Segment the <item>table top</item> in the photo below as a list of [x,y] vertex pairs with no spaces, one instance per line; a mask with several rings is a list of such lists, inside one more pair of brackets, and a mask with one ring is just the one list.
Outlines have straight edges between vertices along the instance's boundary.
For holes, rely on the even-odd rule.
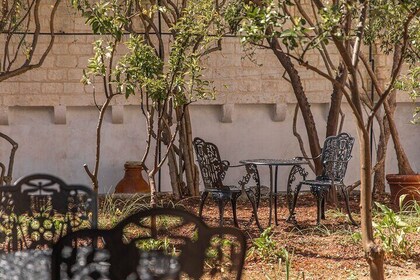
[[291,159],[248,159],[239,161],[240,163],[245,164],[265,165],[273,166],[290,165],[301,165],[308,164],[308,161],[305,160],[300,158],[293,158]]

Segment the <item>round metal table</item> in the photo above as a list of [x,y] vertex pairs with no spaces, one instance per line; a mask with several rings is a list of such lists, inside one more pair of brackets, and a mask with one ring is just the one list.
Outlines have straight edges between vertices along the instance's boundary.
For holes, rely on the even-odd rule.
[[[289,213],[288,221],[294,221],[294,213],[292,213],[291,209],[293,197],[291,186],[295,179],[295,175],[298,173],[305,179],[308,174],[302,166],[308,164],[308,161],[301,158],[294,158],[292,159],[251,159],[241,160],[240,163],[245,164],[253,164],[257,166],[268,166],[270,173],[270,193],[269,206],[270,210],[269,215],[269,225],[271,225],[273,205],[273,199],[274,201],[274,215],[275,225],[278,225],[277,209],[278,181],[278,170],[279,166],[292,166],[289,176],[287,186],[287,198]],[[274,166],[274,172],[272,171]]]

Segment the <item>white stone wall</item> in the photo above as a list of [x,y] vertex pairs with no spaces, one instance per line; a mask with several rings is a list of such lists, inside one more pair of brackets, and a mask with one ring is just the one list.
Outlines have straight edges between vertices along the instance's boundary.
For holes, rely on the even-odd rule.
[[[54,111],[52,107],[21,107],[15,106],[9,109],[9,125],[0,126],[1,131],[10,135],[20,144],[16,156],[14,178],[37,172],[52,173],[64,178],[67,182],[89,184],[89,180],[83,168],[84,163],[93,166],[95,147],[95,132],[97,112],[93,106],[68,107],[66,114],[67,119],[66,124],[54,124]],[[201,137],[217,144],[223,157],[236,164],[240,159],[260,158],[289,158],[300,154],[297,142],[291,133],[291,128],[294,104],[289,104],[286,109],[286,119],[282,121],[272,121],[274,105],[254,104],[235,104],[231,123],[221,122],[223,107],[219,105],[192,105],[191,110],[194,136]],[[123,163],[128,160],[139,160],[145,147],[144,121],[137,106],[123,106],[124,124],[112,124],[111,111],[106,115],[103,133],[103,149],[100,173],[101,192],[112,190],[123,175]],[[402,103],[398,105],[397,119],[402,139],[415,170],[420,170],[420,152],[418,148],[419,128],[408,123],[412,104]],[[356,142],[346,182],[351,183],[359,178],[358,161],[358,146]],[[320,135],[325,135],[325,105],[314,104],[313,109],[318,122]],[[350,111],[347,107],[344,129],[356,137],[354,123]],[[396,172],[396,162],[391,145],[389,148],[388,171]],[[162,172],[162,190],[170,190],[166,165]],[[281,168],[281,185],[283,191],[288,168]],[[264,168],[260,170],[263,183],[268,184],[268,169]],[[7,152],[6,143],[1,143],[1,156],[3,160]],[[303,124],[300,120],[299,131],[305,136]]]
[[[92,42],[98,37],[76,33],[89,31],[82,19],[76,17],[69,7],[63,6],[59,12],[57,28],[67,34],[57,35],[56,43],[42,67],[1,83],[0,88],[0,131],[13,137],[19,144],[15,164],[14,178],[36,172],[52,173],[64,178],[67,182],[89,184],[89,180],[83,169],[83,163],[93,166],[95,154],[95,131],[98,114],[94,106],[91,88],[85,87],[79,82],[84,68],[92,54]],[[212,141],[218,145],[223,156],[233,163],[246,158],[289,158],[300,154],[297,142],[292,133],[292,121],[295,101],[291,86],[282,78],[284,71],[270,50],[256,50],[257,65],[243,58],[244,54],[237,38],[225,38],[222,52],[213,53],[205,62],[208,67],[206,74],[208,78],[213,79],[218,91],[216,100],[198,102],[192,105],[193,134]],[[118,97],[113,102],[110,110],[106,115],[103,132],[103,149],[100,174],[101,193],[112,189],[123,175],[123,165],[126,160],[139,160],[145,147],[145,125],[135,97]],[[316,118],[320,137],[325,134],[325,126],[331,87],[330,83],[318,77],[312,72],[299,68],[304,87]],[[402,139],[414,169],[420,171],[420,152],[418,145],[420,126],[411,126],[409,122],[414,105],[408,101],[406,94],[398,93],[399,102],[396,116]],[[347,180],[349,184],[358,179],[358,149],[356,144]],[[345,130],[356,136],[353,117],[348,108],[344,105],[346,113]],[[390,58],[376,56],[378,71],[383,71],[390,68]],[[388,171],[396,171],[395,155],[390,145],[388,164]],[[8,156],[8,146],[0,142],[0,160],[5,161]],[[169,190],[166,165],[162,172],[162,190]],[[321,63],[317,55],[309,54],[308,58],[316,65]],[[267,170],[263,170],[261,176],[266,185],[268,176]],[[299,132],[305,137],[304,125],[300,119]],[[40,46],[46,45],[47,37],[41,37]],[[337,59],[336,55],[332,54],[332,59]],[[96,91],[101,94],[100,86]]]

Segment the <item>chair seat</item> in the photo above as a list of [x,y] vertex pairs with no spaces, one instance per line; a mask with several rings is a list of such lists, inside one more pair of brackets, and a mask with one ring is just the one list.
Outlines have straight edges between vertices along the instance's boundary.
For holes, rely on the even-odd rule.
[[312,186],[329,186],[333,185],[340,186],[345,185],[342,182],[329,180],[305,180],[301,182],[304,184]]
[[239,193],[243,190],[242,189],[241,187],[232,185],[233,186],[224,186],[224,188],[216,189],[206,189],[204,190],[210,192],[225,193]]

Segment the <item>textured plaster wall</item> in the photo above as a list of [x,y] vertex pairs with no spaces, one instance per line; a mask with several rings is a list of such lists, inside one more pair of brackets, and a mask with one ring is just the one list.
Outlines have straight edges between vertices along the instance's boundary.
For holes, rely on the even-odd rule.
[[[54,115],[52,107],[14,107],[9,110],[9,126],[0,126],[1,131],[10,135],[20,144],[16,157],[14,178],[36,172],[52,173],[64,178],[67,182],[89,184],[89,180],[83,169],[83,163],[93,165],[95,144],[94,131],[97,113],[93,107],[83,107],[68,107],[67,112],[67,123],[59,125],[53,123]],[[286,119],[280,123],[272,121],[273,105],[247,104],[245,105],[235,105],[231,123],[221,123],[222,109],[221,105],[192,105],[191,110],[194,135],[212,141],[217,144],[223,157],[236,164],[240,159],[258,158],[289,158],[300,154],[297,142],[291,132],[291,127],[294,105],[288,105]],[[123,111],[124,117],[124,124],[113,124],[110,113],[106,115],[103,133],[103,149],[100,176],[101,192],[106,192],[113,188],[123,175],[123,165],[126,160],[139,160],[145,146],[144,122],[137,106],[125,106]],[[411,104],[399,104],[397,117],[402,139],[415,170],[420,170],[420,151],[417,147],[418,143],[419,129],[407,123],[412,108]],[[346,182],[351,183],[358,179],[358,146],[356,142]],[[315,116],[318,117],[320,134],[324,134],[325,128],[321,126],[325,121],[325,106],[314,104],[313,108]],[[348,108],[345,108],[346,115],[345,130],[356,136],[354,122]],[[396,162],[394,153],[390,145],[388,165],[388,171],[396,171]],[[166,165],[162,172],[162,190],[169,190]],[[281,189],[284,189],[288,169],[281,169]],[[263,183],[268,184],[268,168],[260,169]],[[6,143],[1,143],[1,160],[6,156]],[[304,137],[303,124],[299,121],[299,130]],[[231,180],[236,180],[238,174],[234,173]]]
[[[57,35],[55,44],[43,67],[0,83],[0,130],[14,138],[20,144],[16,156],[14,178],[36,172],[45,172],[55,174],[72,183],[90,184],[82,164],[94,165],[95,139],[95,130],[98,114],[94,107],[91,87],[85,87],[79,82],[84,68],[92,54],[92,42],[98,37],[79,33],[90,31],[84,24],[84,20],[76,17],[70,8],[65,5],[60,9],[56,26],[60,32],[67,33]],[[211,54],[206,60],[206,77],[213,80],[218,92],[216,99],[200,101],[192,105],[193,134],[215,142],[219,147],[224,157],[234,163],[241,159],[266,157],[273,158],[289,158],[300,154],[297,142],[292,134],[292,122],[295,100],[289,83],[283,79],[284,71],[270,50],[256,50],[256,64],[243,58],[244,54],[237,38],[225,38],[221,52]],[[113,101],[111,108],[107,113],[103,131],[103,149],[100,175],[101,191],[105,192],[116,185],[123,174],[123,163],[128,160],[139,160],[145,147],[145,125],[135,96],[127,99],[120,97]],[[325,125],[332,85],[309,71],[299,68],[304,87],[316,118],[320,136],[325,135]],[[415,170],[420,171],[420,152],[418,145],[420,126],[408,125],[413,107],[405,93],[398,93],[399,103],[396,116],[402,139]],[[385,86],[387,78],[386,71],[392,65],[389,57],[375,56],[376,65]],[[356,144],[347,182],[350,183],[358,179],[358,148]],[[345,104],[346,115],[344,129],[356,137],[353,117]],[[390,148],[387,166],[390,171],[396,171],[395,156]],[[162,172],[162,189],[169,190],[166,165]],[[0,160],[7,160],[7,144],[0,143]],[[314,65],[321,65],[319,55],[309,53],[307,58]],[[47,37],[40,37],[39,49],[47,45]],[[267,184],[268,170],[262,170],[262,179]],[[305,137],[303,122],[299,120],[299,132]],[[331,59],[336,61],[339,57],[332,52]],[[102,90],[100,86],[95,89],[100,96]]]

